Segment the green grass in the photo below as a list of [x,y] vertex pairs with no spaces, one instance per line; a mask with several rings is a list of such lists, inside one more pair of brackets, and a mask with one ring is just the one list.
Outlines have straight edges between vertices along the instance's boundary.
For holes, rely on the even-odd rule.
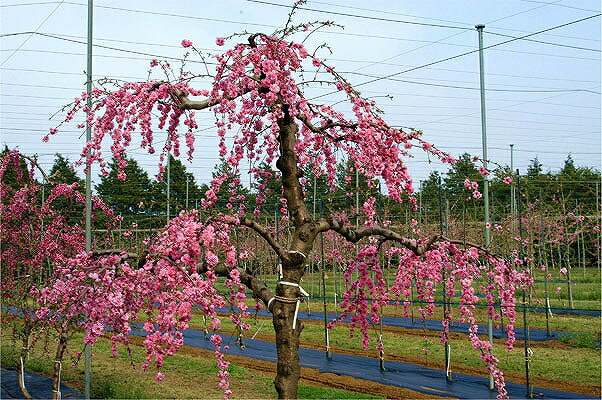
[[[576,336],[579,340],[565,341],[565,345],[556,345],[552,348],[549,342],[531,342],[530,348],[534,351],[532,368],[541,378],[569,384],[598,385],[601,379],[600,368],[600,349],[595,346],[579,345],[600,336],[600,317],[564,316],[553,316],[554,331],[560,327],[579,332]],[[384,330],[383,335],[386,356],[389,360],[393,356],[403,360],[440,369],[445,360],[444,347],[440,342],[440,335],[436,332],[425,332],[417,328],[410,334],[403,334]],[[452,360],[453,365],[461,365],[486,374],[479,352],[473,349],[467,335],[453,332],[451,336]],[[495,340],[494,352],[500,360],[499,368],[506,373],[522,376],[524,369],[524,353],[522,342],[516,342],[514,351],[507,351],[502,340]],[[371,342],[370,349],[363,351],[359,336],[349,338],[349,328],[341,323],[329,332],[330,343],[335,353],[339,348],[355,351],[370,357],[376,357],[375,342]],[[324,325],[318,321],[305,321],[301,337],[302,345],[324,346]],[[273,330],[267,318],[251,319],[251,330],[246,336],[252,336],[261,325],[261,321],[265,321],[259,333],[273,335]],[[234,325],[225,317],[222,322],[222,327],[225,331],[234,332]],[[197,329],[202,329],[200,318],[194,318],[192,323]],[[545,314],[535,314],[539,322],[545,324]],[[372,338],[378,337],[379,332],[376,327],[370,333]],[[425,357],[424,351],[426,347],[429,352]],[[523,327],[519,321],[516,327]],[[421,324],[417,318],[416,325]],[[575,351],[575,347],[579,347],[579,351]]]
[[[181,351],[170,357],[166,357],[164,366],[162,371],[165,375],[164,381],[158,383],[154,381],[156,372],[152,367],[146,372],[141,371],[140,367],[146,357],[142,346],[131,345],[131,356],[125,347],[120,347],[117,356],[113,358],[108,340],[100,340],[93,347],[91,397],[104,399],[223,398],[223,392],[218,386],[216,361],[211,354]],[[259,372],[231,363],[229,368],[231,388],[235,398],[277,398],[272,375]],[[332,389],[306,384],[300,384],[299,398],[323,398],[327,399],[344,398],[354,399],[375,398],[374,396],[337,389]],[[53,346],[49,345],[49,352],[44,351],[38,346],[32,353],[26,363],[26,369],[48,376],[52,375]],[[83,393],[84,381],[83,360],[75,367],[70,366],[71,356],[66,354],[64,359],[61,380],[69,386]],[[0,362],[5,367],[17,367],[19,355],[17,342],[10,339],[9,329],[3,329],[0,347]],[[75,334],[71,341],[72,351],[81,350],[78,346],[82,344],[82,334]]]
[[347,399],[351,398],[356,399],[384,399],[385,397],[376,396],[372,395],[354,393],[353,397],[349,397],[351,392],[339,389],[331,389],[301,384],[298,387],[298,394],[299,398],[306,399]]

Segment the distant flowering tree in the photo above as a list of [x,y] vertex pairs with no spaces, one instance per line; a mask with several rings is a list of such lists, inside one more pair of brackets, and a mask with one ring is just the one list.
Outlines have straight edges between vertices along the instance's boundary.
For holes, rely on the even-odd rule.
[[[78,258],[85,253],[85,234],[82,228],[82,221],[73,217],[73,210],[82,210],[85,199],[78,187],[78,183],[68,184],[55,184],[45,176],[45,181],[52,185],[51,191],[44,193],[41,184],[36,181],[35,173],[39,168],[36,161],[22,155],[16,150],[4,152],[0,160],[0,226],[1,274],[0,293],[2,297],[2,305],[9,312],[4,321],[18,319],[19,323],[13,324],[13,334],[21,343],[19,377],[19,384],[24,398],[31,398],[23,379],[24,361],[42,334],[54,336],[58,344],[54,358],[53,397],[58,395],[60,383],[60,367],[67,344],[68,336],[75,326],[83,321],[82,307],[77,307],[80,297],[76,294],[86,290],[86,286],[71,280]],[[111,216],[112,212],[95,198],[94,208]],[[63,297],[49,297],[50,288],[61,291]]]
[[[347,313],[354,314],[352,325],[360,328],[364,348],[368,345],[368,326],[378,321],[381,308],[392,300],[408,298],[412,280],[418,285],[420,298],[426,300],[425,316],[432,312],[435,285],[444,284],[449,295],[461,292],[460,318],[471,323],[470,337],[474,347],[481,351],[483,361],[495,376],[500,396],[505,396],[504,381],[489,343],[480,339],[472,311],[479,300],[476,291],[484,291],[491,316],[495,298],[499,298],[509,321],[508,348],[513,347],[514,289],[531,281],[528,273],[519,273],[514,265],[477,246],[456,243],[438,235],[416,239],[405,238],[393,224],[377,222],[374,198],[368,199],[358,211],[362,222],[357,227],[343,214],[336,213],[314,218],[306,203],[306,184],[302,170],[311,163],[314,176],[325,177],[331,188],[335,190],[338,159],[344,154],[364,178],[380,180],[392,201],[414,203],[412,179],[404,160],[414,146],[446,163],[454,163],[454,158],[422,139],[419,131],[407,131],[388,125],[373,101],[364,98],[339,73],[293,37],[332,24],[316,22],[293,27],[290,16],[285,28],[272,34],[257,33],[214,57],[217,65],[209,83],[187,72],[175,76],[166,63],[153,60],[151,66],[168,71],[169,81],[130,82],[109,90],[97,88],[90,95],[93,105],[88,111],[84,105],[88,95],[81,95],[67,116],[68,121],[78,112],[89,111],[88,119],[93,123],[93,135],[81,154],[104,167],[101,151],[105,137],[110,135],[111,151],[122,169],[125,165],[125,154],[135,132],[140,132],[141,146],[154,154],[157,128],[168,133],[159,158],[162,163],[169,152],[179,157],[183,139],[191,159],[195,149],[196,112],[211,109],[218,138],[217,153],[226,159],[229,168],[214,177],[201,203],[204,218],[198,210],[176,216],[135,266],[116,253],[103,261],[101,272],[87,273],[87,266],[99,263],[88,256],[71,265],[80,281],[92,279],[91,287],[103,294],[101,305],[82,302],[82,312],[88,313],[86,342],[92,343],[101,333],[101,325],[111,326],[115,342],[126,342],[130,327],[138,311],[145,315],[147,365],[161,367],[165,356],[173,354],[183,343],[183,330],[187,328],[193,307],[199,307],[212,321],[212,328],[219,329],[216,308],[230,303],[242,311],[231,319],[242,329],[248,328],[243,319],[248,313],[244,301],[247,290],[272,312],[278,357],[275,385],[279,398],[296,398],[300,371],[298,347],[303,324],[295,316],[304,292],[300,284],[320,233],[334,234],[343,241],[358,245],[356,255],[331,254],[344,264],[347,287],[341,305]],[[279,233],[261,223],[259,217],[264,200],[261,191],[250,208],[236,188],[243,159],[255,166],[250,173],[260,182],[273,164],[277,168],[281,191],[280,216],[290,229]],[[275,289],[268,286],[242,266],[234,235],[235,229],[248,229],[264,240],[281,262],[281,277]],[[348,107],[339,109],[309,100],[304,93],[316,82],[316,74],[345,98]],[[384,281],[379,249],[388,241],[388,252],[399,260],[395,284]],[[219,363],[222,389],[229,398],[227,363],[223,358],[219,336],[212,337]],[[211,213],[223,184],[228,181],[228,213]],[[227,293],[218,293],[214,283],[225,277]],[[63,296],[72,289],[54,286],[55,296]],[[189,51],[197,51],[187,39],[181,43]],[[216,39],[220,46],[234,37]],[[198,80],[206,88],[195,88]],[[61,298],[48,297],[51,302]]]

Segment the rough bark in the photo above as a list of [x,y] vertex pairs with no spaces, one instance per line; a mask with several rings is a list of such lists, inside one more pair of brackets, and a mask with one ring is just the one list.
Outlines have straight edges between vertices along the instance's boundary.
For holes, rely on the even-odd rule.
[[59,334],[57,347],[55,355],[54,367],[53,371],[52,398],[54,400],[59,400],[61,397],[60,391],[61,377],[62,361],[64,353],[67,347],[67,335],[66,328],[63,328]]
[[297,164],[297,159],[294,149],[297,138],[297,126],[294,120],[289,116],[287,106],[283,104],[282,109],[285,115],[278,120],[279,130],[280,155],[276,165],[282,174],[283,194],[287,201],[288,208],[294,228],[290,249],[282,260],[283,277],[276,289],[276,296],[271,307],[273,315],[273,324],[276,336],[276,343],[278,359],[277,364],[277,375],[275,379],[275,385],[279,398],[286,399],[292,399],[297,398],[297,388],[300,375],[299,350],[299,338],[304,325],[299,321],[295,321],[295,311],[299,304],[301,293],[298,285],[304,272],[306,256],[310,253],[317,232],[303,199],[303,194],[299,180],[301,174]]

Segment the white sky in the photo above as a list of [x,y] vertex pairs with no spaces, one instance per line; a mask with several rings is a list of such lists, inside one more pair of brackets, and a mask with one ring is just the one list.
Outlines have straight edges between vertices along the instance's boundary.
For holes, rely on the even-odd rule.
[[[373,79],[362,74],[381,77],[396,73],[395,80],[384,79],[357,87],[367,96],[375,96],[391,125],[411,126],[424,131],[424,138],[456,156],[464,152],[482,155],[478,52],[403,73],[399,73],[479,48],[475,24],[485,24],[485,47],[510,39],[501,35],[522,36],[601,13],[599,0],[555,0],[454,1],[432,0],[393,1],[309,0],[305,7],[326,12],[301,10],[294,21],[332,20],[345,26],[344,30],[334,28],[312,37],[314,45],[328,42],[334,54],[318,53],[356,85]],[[485,50],[488,156],[493,162],[510,165],[510,143],[514,144],[514,167],[525,171],[531,159],[537,157],[546,170],[558,171],[570,152],[577,165],[601,168],[600,16],[528,38],[546,43],[518,40]],[[39,154],[42,165],[49,169],[58,151],[73,161],[78,159],[84,140],[82,131],[72,125],[46,143],[40,140],[53,125],[48,119],[85,89],[87,12],[86,1],[46,1],[2,0],[0,4],[0,143],[28,154]],[[145,80],[151,56],[135,54],[131,51],[153,54],[160,58],[182,56],[181,39],[190,39],[196,47],[218,52],[214,39],[242,31],[270,33],[285,22],[288,9],[274,4],[291,5],[284,0],[158,1],[152,0],[98,1],[94,2],[94,78],[113,77],[129,80]],[[218,155],[213,131],[207,130],[198,133],[195,161],[185,164],[201,184],[209,179]],[[448,169],[419,157],[408,162],[416,184],[434,169]],[[156,160],[135,147],[129,152],[153,175],[157,172]],[[62,37],[70,41],[33,34],[17,34],[32,31]],[[323,103],[336,102],[336,97],[321,97]],[[211,119],[201,120],[201,128],[208,127]],[[393,101],[380,96],[393,95]],[[98,45],[124,50],[111,50]]]

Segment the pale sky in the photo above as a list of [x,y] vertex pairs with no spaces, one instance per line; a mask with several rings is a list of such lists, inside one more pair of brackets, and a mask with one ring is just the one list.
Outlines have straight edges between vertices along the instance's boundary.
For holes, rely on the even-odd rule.
[[[525,171],[531,159],[538,158],[545,170],[558,171],[570,152],[577,165],[601,168],[600,2],[596,0],[523,0],[393,1],[311,0],[295,15],[295,23],[328,19],[345,26],[317,32],[306,47],[329,43],[332,54],[323,49],[317,54],[328,61],[366,96],[373,97],[386,112],[385,119],[392,125],[422,129],[425,139],[456,156],[464,152],[482,155],[478,52],[459,56],[478,48],[477,24],[485,24],[484,45],[493,47],[485,50],[485,71],[488,155],[493,162],[510,165],[510,144],[514,144],[514,167]],[[58,1],[4,0],[0,2],[0,143],[30,155],[38,154],[42,165],[49,169],[58,151],[73,161],[78,160],[84,139],[82,130],[70,125],[46,144],[41,139],[58,119],[48,119],[85,90],[87,11],[86,1]],[[242,31],[270,33],[285,22],[291,1],[273,0],[170,1],[140,0],[122,1],[100,0],[94,2],[94,78],[110,77],[127,80],[146,80],[150,58],[168,58],[175,67],[184,52],[180,44],[183,38],[214,54],[219,51],[214,39]],[[185,164],[201,184],[208,181],[217,158],[214,133],[208,113],[200,122],[194,162]],[[407,162],[416,184],[434,169],[448,169],[419,157]],[[134,146],[129,153],[152,175],[157,173],[157,160]],[[566,24],[558,28],[500,45],[495,44]],[[339,100],[337,96],[324,96],[318,101],[329,104]],[[315,96],[329,92],[325,89],[316,89]],[[368,83],[376,77],[390,77]]]

